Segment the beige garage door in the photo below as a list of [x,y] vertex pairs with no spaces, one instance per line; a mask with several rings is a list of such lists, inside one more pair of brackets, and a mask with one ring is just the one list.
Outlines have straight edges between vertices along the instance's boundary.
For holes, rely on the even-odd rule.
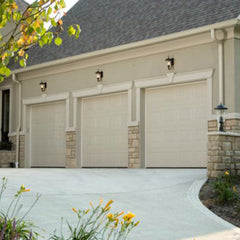
[[206,167],[207,149],[207,135],[206,98],[206,83],[197,83],[193,84],[169,87],[150,89],[146,90],[146,153],[147,167]]
[[66,112],[65,103],[60,103],[56,103],[41,105],[32,106],[31,109],[30,144],[31,160],[31,167],[65,167],[65,151],[66,147],[65,142],[65,126]]
[[80,134],[82,137],[82,167],[128,167],[128,137],[127,114],[127,93],[120,93],[122,94],[107,95],[105,96],[86,98],[82,100],[82,134]]

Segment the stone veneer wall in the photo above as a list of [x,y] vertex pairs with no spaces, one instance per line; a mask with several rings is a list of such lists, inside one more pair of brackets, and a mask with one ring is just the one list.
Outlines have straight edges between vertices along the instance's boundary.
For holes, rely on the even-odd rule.
[[20,168],[24,168],[25,160],[25,136],[23,135],[20,136],[20,140],[19,151],[20,151],[19,156],[20,160],[19,158],[19,166]]
[[[25,158],[25,137],[24,135],[20,135],[19,153],[19,166],[20,168],[24,168]],[[13,153],[14,152],[16,158],[16,136],[10,136],[9,139],[13,144],[12,149]],[[15,158],[13,162],[17,161],[16,160]]]
[[224,133],[216,132],[214,133],[210,133],[208,137],[208,163],[207,167],[208,171],[208,177],[211,178],[215,178],[221,176],[223,176],[225,171],[230,171],[232,175],[240,175],[240,134],[236,134],[228,132],[222,132]]
[[0,153],[0,168],[8,168],[10,167],[10,163],[11,163],[15,162],[16,158],[16,154],[15,151],[13,151],[1,150]]
[[16,161],[15,143],[16,141],[15,142],[15,137],[9,137],[10,142],[12,142],[13,143],[12,148],[12,150],[11,151],[3,150],[0,151],[0,167],[3,168],[10,168],[10,163],[12,163]]
[[66,133],[66,168],[76,168],[77,166],[76,149],[76,131],[69,131],[67,132]]
[[139,149],[140,151],[139,145],[140,147],[140,141],[139,126],[129,126],[128,129],[128,167],[131,168],[140,168],[140,154]]

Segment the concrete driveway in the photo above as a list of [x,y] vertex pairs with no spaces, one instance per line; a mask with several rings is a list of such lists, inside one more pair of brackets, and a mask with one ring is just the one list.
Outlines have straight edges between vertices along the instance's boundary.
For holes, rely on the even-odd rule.
[[6,176],[9,181],[8,188],[3,201],[0,206],[4,209],[20,185],[23,184],[27,187],[31,188],[31,192],[25,194],[24,201],[24,209],[34,200],[34,195],[38,192],[43,195],[29,216],[38,226],[51,233],[60,226],[60,218],[63,216],[69,219],[73,220],[75,216],[71,209],[73,207],[80,209],[88,208],[89,200],[96,204],[102,196],[106,202],[112,198],[115,202],[112,208],[117,211],[131,211],[135,213],[140,221],[140,225],[135,229],[129,237],[129,240],[220,240],[240,240],[240,233],[239,229],[217,217],[202,206],[198,199],[198,193],[201,186],[206,179],[206,170],[200,169],[144,169],[138,170],[116,169],[0,169],[0,176]]

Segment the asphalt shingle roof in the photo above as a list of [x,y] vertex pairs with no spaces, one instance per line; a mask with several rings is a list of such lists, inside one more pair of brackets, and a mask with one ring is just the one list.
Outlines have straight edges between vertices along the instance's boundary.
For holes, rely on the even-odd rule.
[[82,31],[78,40],[67,37],[67,30],[62,34],[63,44],[59,47],[52,44],[43,48],[36,46],[32,47],[29,51],[29,55],[28,66],[85,53],[143,40],[174,33],[220,22],[238,17],[240,13],[240,0],[79,0],[63,19],[64,27],[75,23],[79,23],[81,27]]
[[20,10],[25,10],[27,8],[28,4],[28,3],[22,0],[18,0],[16,1],[18,6]]

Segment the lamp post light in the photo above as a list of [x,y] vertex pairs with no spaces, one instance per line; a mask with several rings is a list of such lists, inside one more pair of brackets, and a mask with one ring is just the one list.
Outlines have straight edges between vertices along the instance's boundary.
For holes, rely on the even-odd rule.
[[224,105],[221,103],[213,109],[217,110],[216,111],[218,117],[219,129],[220,132],[224,132],[223,124],[225,120],[225,113],[228,108]]
[[47,82],[40,82],[40,87],[42,92],[45,92],[47,88]]

